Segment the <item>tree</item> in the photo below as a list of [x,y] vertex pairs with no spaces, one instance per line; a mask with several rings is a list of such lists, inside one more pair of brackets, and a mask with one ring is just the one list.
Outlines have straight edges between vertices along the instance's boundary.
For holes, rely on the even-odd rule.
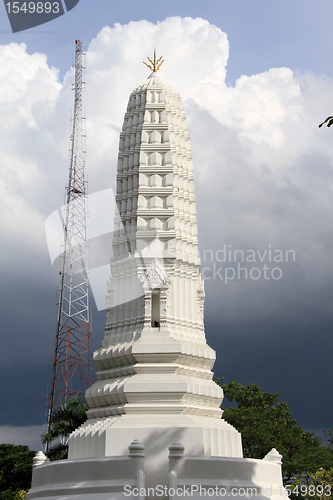
[[19,494],[28,491],[31,485],[32,465],[32,461],[36,451],[29,450],[27,446],[7,444],[0,444],[0,500],[11,500],[19,497]]
[[[274,446],[283,457],[283,476],[286,481],[303,473],[314,473],[321,467],[328,469],[333,465],[333,454],[328,447],[322,446],[321,440],[309,432],[303,430],[291,416],[289,405],[278,401],[278,393],[265,393],[258,385],[250,384],[245,387],[233,380],[228,384],[222,385],[226,399],[231,402],[235,402],[239,405],[235,408],[231,407],[224,408],[223,418],[241,432],[244,455],[246,457],[262,459]],[[217,378],[217,383],[221,386],[221,381]]]
[[304,496],[313,500],[333,500],[333,467],[328,470],[321,468],[316,472],[311,474],[303,474],[296,478],[293,478],[292,484],[288,485],[288,495],[294,500],[298,500],[298,496]]
[[328,445],[329,448],[332,452],[333,454],[333,429],[329,429],[329,430],[324,431],[325,435],[327,438],[329,444]]
[[54,409],[51,414],[49,427],[47,432],[42,435],[42,443],[48,445],[52,443],[46,454],[50,460],[66,459],[68,455],[68,442],[70,434],[87,420],[87,414],[88,406],[84,400],[78,397],[72,397],[66,402],[64,406]]

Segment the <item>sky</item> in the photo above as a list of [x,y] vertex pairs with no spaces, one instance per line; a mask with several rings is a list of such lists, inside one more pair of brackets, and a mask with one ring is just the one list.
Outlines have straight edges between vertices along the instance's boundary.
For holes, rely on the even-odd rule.
[[[165,60],[159,75],[182,95],[191,138],[197,206],[199,246],[205,283],[205,324],[207,341],[216,351],[215,376],[244,384],[255,383],[268,392],[279,392],[280,400],[288,403],[298,424],[322,437],[323,430],[333,428],[332,368],[333,284],[332,208],[333,196],[333,130],[317,127],[333,111],[332,20],[333,8],[332,0],[210,0],[144,1],[83,0],[67,14],[39,27],[13,34],[3,6],[0,10],[0,190],[1,335],[0,340],[0,442],[29,445],[33,450],[41,449],[39,438],[46,420],[46,400],[50,385],[55,338],[59,276],[49,257],[44,221],[63,204],[68,173],[70,122],[73,106],[73,65],[75,39],[81,39],[86,51],[84,105],[86,120],[86,162],[90,194],[115,187],[119,135],[130,92],[149,76],[149,71],[142,63],[155,47]],[[98,348],[103,338],[105,310],[98,310],[92,297],[92,348]]]

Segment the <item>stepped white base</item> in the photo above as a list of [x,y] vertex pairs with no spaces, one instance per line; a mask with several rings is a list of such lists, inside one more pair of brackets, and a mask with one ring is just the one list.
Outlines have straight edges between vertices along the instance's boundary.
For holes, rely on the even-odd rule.
[[184,444],[187,454],[197,456],[219,456],[242,457],[241,434],[224,420],[183,414],[173,415],[144,414],[138,415],[124,414],[126,415],[95,420],[89,420],[72,434],[69,443],[69,459],[84,458],[89,458],[124,455],[127,451],[128,442],[138,438],[145,447],[145,456],[156,452],[155,439],[158,439],[159,449],[167,456],[168,447],[177,438]]
[[[257,460],[240,458],[187,456],[179,450],[182,444],[173,442],[174,448],[170,447],[167,471],[156,480],[155,474],[143,456],[134,452],[129,456],[113,457],[98,459],[64,460],[57,462],[46,462],[34,467],[32,487],[25,500],[123,500],[127,498],[142,500],[155,500],[159,498],[175,500],[187,497],[198,500],[204,497],[220,500],[225,497],[241,500],[252,497],[258,500],[287,500],[288,496],[282,484],[281,465],[281,457],[274,449],[262,460]],[[155,448],[158,454],[160,443],[155,439]]]
[[127,452],[128,443],[138,438],[145,448],[145,465],[157,485],[166,477],[168,469],[168,448],[174,440],[182,441],[188,455],[205,457],[215,456],[242,457],[241,435],[233,427],[222,419],[209,418],[182,414],[174,415],[137,415],[125,414],[125,415],[97,420],[89,420],[71,435],[69,446],[69,459],[115,456],[124,456]]

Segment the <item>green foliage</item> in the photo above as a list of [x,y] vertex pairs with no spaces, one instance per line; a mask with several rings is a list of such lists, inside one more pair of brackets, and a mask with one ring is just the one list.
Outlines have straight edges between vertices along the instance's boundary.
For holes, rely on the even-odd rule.
[[88,406],[85,401],[78,397],[74,397],[69,399],[63,407],[56,408],[52,411],[48,431],[41,436],[42,444],[52,445],[48,450],[46,454],[50,460],[55,460],[66,459],[68,455],[68,442],[70,434],[87,420],[87,414]]
[[[278,393],[264,393],[258,385],[250,384],[245,387],[234,381],[230,383],[222,385],[226,399],[231,402],[236,402],[239,406],[224,408],[223,418],[241,432],[242,438],[244,457],[262,459],[272,448],[276,448],[283,457],[283,473],[285,480],[303,473],[313,473],[321,467],[330,468],[333,464],[333,454],[329,447],[322,446],[320,439],[315,437],[312,433],[304,431],[291,416],[289,405],[278,401]],[[221,385],[220,379],[216,382]]]
[[3,500],[24,500],[25,498],[25,496],[28,491],[29,490],[18,490],[13,492],[11,489],[9,489],[3,492],[0,492],[0,499]]
[[315,500],[333,500],[333,468],[326,470],[322,468],[311,474],[303,474],[296,478],[292,477],[292,482],[287,486],[288,494],[292,500],[297,500],[299,496],[302,500],[304,497]]
[[32,466],[32,462],[35,452],[30,450],[27,446],[7,444],[0,444],[0,500],[17,500],[24,497],[25,493],[29,490],[31,484]]
[[28,491],[29,490],[20,490],[15,493],[14,500],[24,500],[25,498],[25,496]]
[[66,443],[67,444],[56,442],[52,444],[52,446],[46,451],[46,455],[51,461],[67,459],[68,457],[68,444]]
[[328,447],[333,453],[333,429],[329,429],[329,430],[324,431],[325,435],[327,438],[329,445],[328,443]]

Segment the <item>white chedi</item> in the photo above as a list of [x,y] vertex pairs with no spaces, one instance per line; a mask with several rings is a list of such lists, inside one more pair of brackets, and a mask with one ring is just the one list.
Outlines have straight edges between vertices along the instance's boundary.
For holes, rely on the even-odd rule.
[[108,292],[109,307],[103,344],[94,354],[94,362],[97,368],[97,382],[86,391],[86,398],[89,406],[88,421],[70,437],[69,458],[109,456],[125,454],[128,441],[137,438],[145,445],[146,461],[152,455],[153,467],[160,468],[154,449],[156,435],[161,443],[160,452],[166,465],[166,449],[176,439],[180,439],[188,453],[209,456],[242,457],[241,435],[222,419],[221,404],[224,392],[212,381],[215,353],[206,343],[203,319],[204,290],[200,273],[192,157],[186,118],[179,94],[154,73],[145,82],[134,90],[130,96],[120,140],[117,177],[117,207],[113,248],[115,257],[111,263],[112,278]]

